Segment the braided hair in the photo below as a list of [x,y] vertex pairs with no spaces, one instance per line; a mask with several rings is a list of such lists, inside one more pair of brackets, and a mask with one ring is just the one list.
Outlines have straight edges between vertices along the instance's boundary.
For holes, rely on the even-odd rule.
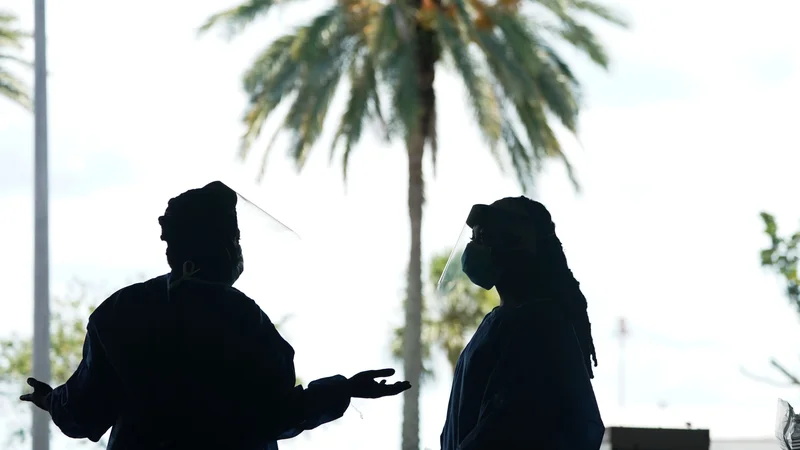
[[593,367],[597,366],[596,352],[591,332],[591,324],[588,317],[588,307],[587,300],[581,290],[579,284],[568,266],[561,242],[555,234],[555,225],[550,214],[542,203],[523,197],[502,199],[495,202],[491,206],[499,206],[505,203],[522,209],[532,220],[538,237],[536,243],[536,255],[534,259],[531,276],[535,279],[535,285],[544,292],[540,293],[563,301],[568,315],[572,323],[583,354],[586,368],[590,378],[593,378]]

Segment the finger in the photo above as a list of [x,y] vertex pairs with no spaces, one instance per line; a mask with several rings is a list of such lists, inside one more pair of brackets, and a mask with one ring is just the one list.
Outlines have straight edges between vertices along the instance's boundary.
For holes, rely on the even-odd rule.
[[47,384],[35,379],[31,377],[27,379],[27,384],[32,387],[34,388],[34,390],[48,386],[47,385]]
[[361,373],[366,377],[373,378],[380,378],[387,377],[391,376],[395,374],[395,370],[390,368],[386,368],[388,369],[374,370],[366,371]]
[[386,396],[396,395],[405,391],[411,388],[411,384],[408,382],[400,382],[385,386],[387,387],[384,390]]
[[379,383],[382,385],[386,385],[387,381],[385,380],[383,380]]
[[32,394],[24,394],[19,397],[19,398],[21,401],[25,401],[32,402],[33,400]]

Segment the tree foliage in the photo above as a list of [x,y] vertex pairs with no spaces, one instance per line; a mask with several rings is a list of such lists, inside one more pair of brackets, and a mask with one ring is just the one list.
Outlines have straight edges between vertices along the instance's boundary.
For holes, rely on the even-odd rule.
[[23,48],[23,42],[30,37],[30,34],[20,30],[17,26],[18,18],[12,13],[5,11],[0,11],[0,95],[5,97],[26,108],[31,109],[31,100],[28,91],[28,87],[16,76],[11,72],[7,66],[9,62],[31,68],[31,64],[21,59],[18,54]]
[[[307,24],[274,40],[258,55],[244,76],[243,85],[249,99],[243,119],[246,129],[241,142],[240,156],[246,157],[261,134],[265,122],[282,102],[290,105],[276,134],[269,139],[262,160],[262,166],[282,130],[292,136],[287,152],[301,170],[321,133],[334,95],[341,84],[349,85],[345,112],[339,117],[330,157],[334,158],[340,145],[345,176],[352,151],[368,124],[378,125],[384,138],[407,140],[419,122],[421,107],[417,87],[417,57],[419,52],[434,51],[462,81],[468,94],[474,119],[489,148],[504,168],[510,163],[519,182],[529,187],[543,160],[555,157],[571,167],[551,126],[551,118],[575,133],[581,97],[579,82],[564,59],[554,50],[553,41],[567,42],[602,67],[608,67],[608,56],[593,32],[581,20],[589,15],[625,27],[625,22],[609,9],[590,0],[540,1],[527,2],[535,13],[527,15],[520,0],[424,0],[417,2],[382,2],[378,0],[338,0]],[[223,27],[229,37],[237,35],[258,18],[263,17],[278,3],[273,0],[248,0],[238,6],[213,15],[199,30]],[[414,29],[433,34],[434,49],[419,48]],[[434,122],[429,136],[432,152],[436,149]]]
[[[462,350],[483,319],[495,306],[499,305],[499,297],[494,289],[487,291],[473,284],[462,272],[446,294],[433,294],[425,297],[423,316],[423,331],[422,335],[424,367],[423,372],[428,379],[434,375],[432,367],[432,355],[437,351],[443,352],[453,373]],[[432,292],[444,271],[450,252],[437,253],[431,261],[428,280]],[[402,326],[394,329],[391,349],[393,357],[400,360],[402,356],[404,330]]]
[[[51,319],[50,323],[51,339],[51,350],[50,357],[51,365],[52,385],[60,385],[69,378],[77,367],[81,359],[86,323],[97,303],[91,301],[90,290],[86,284],[75,281],[67,295],[54,297],[51,303]],[[0,340],[0,384],[17,418],[23,415],[28,408],[17,400],[18,395],[30,389],[24,382],[32,373],[32,354],[33,342],[30,336],[13,335]],[[15,420],[16,424],[12,438],[25,442],[29,435],[28,425],[19,420]]]
[[[800,316],[800,280],[798,276],[798,264],[800,260],[800,251],[798,247],[800,243],[800,230],[786,236],[781,236],[774,216],[762,211],[761,218],[765,226],[765,233],[769,239],[769,245],[760,251],[761,266],[767,268],[777,274],[785,285],[785,294],[791,306],[793,306]],[[790,384],[800,387],[800,377],[792,373],[774,358],[770,360],[770,364],[783,375]]]

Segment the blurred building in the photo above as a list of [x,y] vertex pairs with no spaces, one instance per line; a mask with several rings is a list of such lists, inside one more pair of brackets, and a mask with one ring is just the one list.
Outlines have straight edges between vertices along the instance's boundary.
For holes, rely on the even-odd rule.
[[610,427],[606,430],[601,450],[775,450],[779,448],[777,440],[773,438],[716,439],[711,439],[709,430],[694,429]]
[[602,450],[710,450],[710,437],[709,430],[693,429],[653,428],[613,427],[606,428]]

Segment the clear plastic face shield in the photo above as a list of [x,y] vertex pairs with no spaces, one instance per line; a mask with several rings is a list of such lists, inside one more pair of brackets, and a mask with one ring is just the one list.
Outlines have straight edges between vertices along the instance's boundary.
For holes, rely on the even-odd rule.
[[465,248],[472,240],[473,231],[471,227],[465,224],[460,233],[447,262],[437,285],[436,295],[444,298],[448,296],[462,294],[472,287],[472,283],[463,271],[462,258]]
[[285,272],[298,267],[291,267],[290,261],[294,260],[300,249],[300,236],[286,225],[237,191],[237,198],[236,212],[240,234],[240,244],[242,251],[244,269],[234,286],[246,292],[265,287],[265,283],[275,283],[286,281]]
[[[231,260],[231,268],[235,286],[250,296],[257,296],[275,292],[276,285],[292,282],[291,276],[297,273],[297,263],[300,251],[300,236],[290,228],[247,197],[227,182],[222,183],[236,193],[237,199],[235,208],[239,233],[239,245],[241,249],[240,256],[233,242],[226,250]],[[170,283],[171,288],[186,280],[202,281],[201,268],[189,267],[184,266],[182,276],[173,278]]]
[[492,289],[501,273],[502,269],[497,263],[495,246],[506,250],[520,249],[533,250],[533,240],[524,238],[532,231],[531,219],[524,213],[513,208],[476,204],[472,208],[445,266],[437,286],[436,294],[442,298],[466,292],[473,284],[487,290]]

